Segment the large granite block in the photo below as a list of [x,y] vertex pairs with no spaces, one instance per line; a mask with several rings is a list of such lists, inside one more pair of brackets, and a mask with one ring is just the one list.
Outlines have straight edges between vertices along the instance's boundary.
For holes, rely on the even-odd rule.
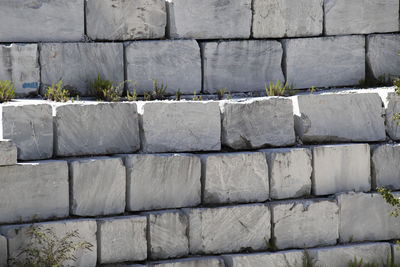
[[168,2],[168,34],[170,38],[183,38],[206,39],[235,38],[249,38],[252,18],[251,4],[251,0],[228,0],[224,1],[204,0],[200,1],[194,0],[172,0]]
[[163,38],[165,34],[166,24],[167,19],[166,12],[166,4],[164,0],[105,0],[101,1],[95,0],[88,0],[86,6],[86,20],[87,34],[91,39],[100,40],[121,40],[144,39]]
[[48,238],[52,238],[52,235],[45,231],[47,229],[53,233],[54,233],[57,240],[64,238],[67,234],[77,230],[78,236],[68,240],[74,244],[85,241],[92,245],[91,250],[78,249],[73,255],[76,257],[76,261],[64,261],[65,266],[88,267],[96,266],[97,254],[97,245],[96,236],[97,228],[95,220],[83,220],[75,220],[61,221],[38,223],[33,225],[29,224],[5,226],[0,227],[0,232],[8,238],[8,245],[9,259],[15,258],[13,259],[24,260],[23,255],[19,255],[23,249],[35,247],[39,247],[44,248],[45,243],[40,244],[28,234],[32,227],[41,232],[45,232]]
[[98,243],[99,247],[98,252],[98,263],[100,264],[130,261],[139,261],[147,259],[147,241],[146,237],[147,221],[145,216],[130,216],[128,217],[122,217],[108,218],[97,220],[98,234]]
[[300,95],[293,98],[296,132],[304,143],[340,142],[359,142],[382,141],[386,139],[384,119],[382,116],[383,112],[382,102],[378,94],[374,93],[344,93],[330,94],[308,95]]
[[310,195],[311,191],[311,180],[312,166],[311,164],[312,160],[311,151],[306,148],[283,148],[278,149],[270,149],[260,150],[266,154],[269,169],[270,185],[270,197],[274,199],[296,198],[298,197]]
[[393,116],[400,114],[400,96],[395,93],[393,89],[391,90],[386,90],[380,94],[384,103],[385,111],[385,119],[386,131],[390,138],[397,141],[400,140],[400,120],[394,120]]
[[137,108],[135,103],[128,103],[76,102],[72,104],[55,104],[55,110],[56,114],[55,119],[55,152],[57,156],[99,155],[103,154],[126,153],[137,151],[140,146],[138,119]]
[[266,98],[257,98],[241,101],[225,101],[220,104],[222,119],[222,144],[235,149],[252,149],[267,146],[285,146],[293,144],[295,139],[292,101],[287,98],[268,97]]
[[286,68],[286,74],[289,82],[295,84],[295,88],[328,87],[337,86],[358,85],[360,80],[365,78],[365,40],[364,36],[341,36],[339,37],[324,37],[310,38],[290,39],[284,40],[284,45],[286,53],[286,58],[284,68]]
[[13,165],[17,163],[17,148],[15,144],[10,140],[0,140],[0,166]]
[[269,207],[261,204],[247,205],[213,208],[192,209],[187,211],[189,215],[189,245],[191,254],[215,254],[241,251],[245,249],[260,250],[265,250],[267,247],[266,240],[269,240],[271,235],[271,217]]
[[4,236],[0,236],[0,267],[7,267],[8,252],[7,245],[7,240]]
[[205,267],[203,266],[212,267],[225,267],[225,265],[223,259],[216,257],[199,257],[197,258],[189,258],[174,260],[164,261],[154,262],[150,264],[150,266],[165,267]]
[[127,170],[127,210],[132,211],[172,208],[195,206],[201,202],[201,166],[200,159],[194,155],[160,154],[158,155],[128,155],[125,159],[125,163]]
[[400,164],[399,166],[400,158],[400,144],[386,144],[378,147],[373,150],[371,159],[372,169],[373,188],[384,186],[389,189],[393,190],[400,189]]
[[31,221],[35,219],[43,219],[67,217],[69,212],[68,179],[68,167],[66,161],[40,161],[38,162],[21,163],[17,165],[0,167],[0,223],[8,223],[24,221]]
[[[379,241],[383,240],[398,239],[400,236],[400,222],[398,218],[389,216],[393,208],[393,207],[386,203],[384,199],[378,194],[357,193],[351,192],[352,193],[342,194],[337,196],[337,199],[340,210],[340,217],[339,234],[341,242],[354,242],[371,240],[375,240]],[[394,196],[399,197],[398,193]]]
[[285,251],[273,253],[268,252],[266,253],[237,254],[227,255],[222,255],[228,267],[253,267],[264,266],[273,267],[290,266],[295,267],[302,266],[304,255],[303,251],[297,250],[290,251]]
[[0,42],[32,42],[55,41],[79,41],[83,39],[84,33],[84,0],[68,0],[46,1],[40,0],[36,1],[28,0],[4,0],[1,2],[0,17]]
[[[0,45],[0,80],[5,81],[3,80],[13,81],[15,88],[14,92],[17,97],[21,97],[25,96],[34,95],[38,93],[40,78],[39,57],[38,44],[13,44],[9,45]],[[1,33],[0,38],[1,40]]]
[[8,102],[0,105],[0,139],[11,139],[17,147],[18,151],[18,159],[23,160],[30,160],[51,158],[53,155],[53,126],[52,107],[48,104],[42,101],[23,101],[19,102]]
[[323,21],[323,0],[301,0],[297,1],[285,0],[255,0],[253,5],[254,10],[252,30],[253,37],[258,38],[267,38],[314,36],[322,35]]
[[245,40],[247,41],[236,41],[208,42],[202,43],[203,55],[203,66],[204,70],[203,79],[203,90],[210,93],[215,93],[216,90],[223,88],[230,92],[265,91],[265,83],[275,83],[279,80],[283,83],[285,79],[282,71],[281,64],[283,52],[282,45],[277,41]]
[[144,102],[139,110],[142,117],[142,128],[143,134],[141,139],[143,151],[152,153],[159,152],[174,152],[197,151],[213,151],[220,150],[221,146],[221,123],[219,106],[217,102],[206,101],[202,102],[186,102],[182,101],[178,102],[171,101],[165,102]]
[[398,22],[399,18],[399,0],[372,0],[368,1],[360,0],[351,0],[353,1],[339,0],[335,1],[329,0],[325,0],[325,26],[327,35],[356,34],[365,34],[377,32],[392,32],[399,31],[399,26]]
[[324,201],[302,200],[300,201],[289,201],[273,204],[272,208],[274,231],[275,244],[278,249],[293,248],[300,248],[311,247],[319,245],[331,245],[336,244],[336,241],[339,236],[338,230],[339,220],[339,210],[336,203],[332,201]]
[[329,145],[313,147],[313,171],[312,176],[313,194],[318,195],[325,195],[354,190],[367,192],[371,190],[370,155],[370,148],[368,144],[350,144],[346,145]]
[[[142,41],[129,43],[126,47],[126,57],[127,79],[136,81],[137,94],[142,95],[146,92],[153,92],[153,79],[157,80],[159,86],[163,84],[167,86],[165,94],[174,96],[178,89],[184,94],[193,94],[195,91],[200,92],[202,75],[201,65],[200,48],[198,44],[195,40],[163,40],[159,41]],[[129,89],[132,91],[132,84]]]
[[63,86],[73,94],[77,94],[85,96],[94,95],[89,88],[90,83],[99,75],[104,78],[111,81],[117,87],[124,79],[124,69],[123,44],[119,43],[45,43],[40,45],[40,58],[41,70],[42,94],[47,91],[47,86],[57,82],[62,79],[63,81]]
[[234,203],[263,202],[267,200],[269,196],[269,191],[268,168],[265,155],[262,153],[234,153],[230,154],[211,154],[202,156],[204,177],[203,178],[203,201],[208,204],[227,203]]

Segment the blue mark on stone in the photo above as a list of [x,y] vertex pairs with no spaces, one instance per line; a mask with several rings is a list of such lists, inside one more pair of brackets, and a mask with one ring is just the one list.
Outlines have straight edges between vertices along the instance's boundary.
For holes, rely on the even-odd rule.
[[38,88],[38,82],[34,82],[30,83],[23,83],[22,87],[25,88]]

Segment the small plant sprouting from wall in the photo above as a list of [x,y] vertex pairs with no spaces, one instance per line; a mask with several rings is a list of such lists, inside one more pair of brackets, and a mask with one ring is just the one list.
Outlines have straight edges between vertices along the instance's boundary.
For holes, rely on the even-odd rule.
[[218,100],[222,100],[223,99],[226,92],[226,88],[220,88],[222,89],[216,90],[216,93]]
[[194,94],[192,100],[195,101],[201,101],[202,100],[202,96],[200,95],[199,97],[196,93],[196,91],[194,91]]
[[181,96],[182,94],[180,89],[179,87],[176,93],[175,99],[176,101],[180,101],[181,100]]
[[153,79],[153,91],[152,95],[153,99],[158,100],[164,100],[165,98],[165,94],[167,87],[167,85],[164,86],[163,82],[160,87],[157,84],[157,80],[155,79]]
[[44,95],[44,98],[52,101],[59,102],[66,102],[69,100],[70,92],[62,87],[62,85],[63,81],[61,80],[57,83],[52,83],[52,85],[47,88],[47,90]]
[[11,100],[15,95],[15,88],[14,83],[10,83],[12,82],[7,80],[4,81],[0,80],[0,103],[6,102]]
[[116,87],[113,86],[112,82],[99,75],[95,78],[93,82],[90,82],[90,88],[92,92],[99,100],[108,101],[119,101],[120,99],[119,90],[120,88],[125,82],[122,83]]
[[265,83],[265,88],[267,96],[283,96],[286,94],[292,96],[290,95],[295,95],[294,84],[288,86],[288,79],[283,86],[282,85],[279,80],[274,84],[269,83],[267,87],[267,83]]
[[128,89],[127,91],[126,99],[129,101],[137,101],[136,83],[136,81],[134,81],[132,82],[133,86],[133,93],[131,96]]

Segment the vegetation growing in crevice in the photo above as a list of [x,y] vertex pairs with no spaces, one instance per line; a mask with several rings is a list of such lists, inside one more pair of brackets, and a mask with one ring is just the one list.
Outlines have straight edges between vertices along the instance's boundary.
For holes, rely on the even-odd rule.
[[61,80],[57,83],[52,83],[52,85],[48,87],[44,95],[44,98],[52,101],[59,102],[66,102],[70,100],[69,95],[70,97],[70,92],[62,87],[62,85],[63,81]]
[[13,82],[6,80],[4,81],[0,80],[0,103],[3,103],[11,100],[15,95],[15,87]]

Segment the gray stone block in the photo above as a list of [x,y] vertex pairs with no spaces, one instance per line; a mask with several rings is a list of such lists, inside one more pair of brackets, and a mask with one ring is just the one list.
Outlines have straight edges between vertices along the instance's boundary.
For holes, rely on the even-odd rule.
[[377,79],[383,77],[388,80],[393,79],[396,77],[400,77],[400,56],[396,56],[399,51],[400,34],[377,34],[367,36],[367,62],[372,75]]
[[394,121],[393,116],[400,114],[400,96],[396,94],[393,90],[391,90],[383,93],[381,96],[384,103],[385,109],[385,119],[386,131],[391,139],[396,141],[400,140],[400,122],[399,120],[395,120]]
[[[92,245],[91,250],[86,250],[78,249],[75,253],[76,261],[66,261],[63,263],[67,266],[86,267],[96,266],[97,254],[97,247],[96,234],[97,228],[95,220],[83,220],[77,220],[61,221],[38,223],[33,225],[38,231],[43,232],[48,229],[55,234],[58,240],[66,236],[67,234],[77,230],[79,237],[72,238],[71,241],[75,244],[79,242],[86,241]],[[43,247],[43,243],[42,246],[29,236],[28,233],[32,226],[31,224],[25,224],[21,225],[4,226],[0,227],[0,232],[6,236],[8,240],[9,259],[16,258],[19,260],[23,260],[23,256],[19,255],[22,250],[28,247]],[[50,233],[46,235],[50,238]]]
[[342,36],[338,37],[328,37],[306,38],[284,40],[284,46],[286,53],[286,58],[284,66],[289,84],[294,83],[296,88],[327,87],[337,86],[358,85],[360,80],[365,78],[365,40],[364,36]]
[[361,244],[341,246],[321,248],[308,250],[309,255],[314,261],[316,266],[328,266],[337,267],[348,266],[350,261],[354,261],[356,259],[358,264],[362,260],[363,265],[371,264],[372,265],[377,264],[378,266],[384,262],[391,257],[391,247],[389,243],[367,243],[365,244]]
[[329,145],[313,147],[313,171],[312,176],[313,194],[318,195],[325,195],[354,190],[367,192],[371,190],[370,156],[370,148],[368,144],[351,144],[345,145]]
[[269,207],[261,204],[256,204],[252,205],[247,205],[213,208],[192,209],[187,211],[189,215],[189,245],[191,254],[215,254],[241,251],[245,249],[260,250],[265,250],[267,247],[265,240],[269,240],[271,236],[271,217]]
[[188,228],[188,219],[186,215],[180,211],[174,210],[176,211],[156,212],[148,214],[149,228],[149,257],[152,259],[159,259],[176,258],[188,255],[189,253],[189,243],[187,234]]
[[[156,79],[159,86],[163,83],[166,87],[165,95],[175,95],[178,89],[184,94],[193,94],[195,91],[200,92],[201,88],[202,74],[201,65],[200,48],[198,44],[195,40],[162,40],[158,41],[142,41],[129,43],[126,47],[126,57],[127,79],[136,81],[137,94],[142,95],[146,92],[153,92],[153,79]],[[129,89],[133,90],[131,83]]]
[[17,163],[17,148],[15,144],[10,140],[0,140],[0,166],[13,165]]
[[400,246],[396,244],[392,244],[392,245],[393,256],[394,264],[400,264]]
[[206,101],[202,102],[174,101],[162,102],[143,102],[139,112],[142,116],[142,128],[143,134],[141,139],[142,143],[142,150],[149,153],[164,152],[206,151],[217,151],[221,149],[221,143],[220,139],[221,133],[221,123],[219,106],[217,102]]
[[338,230],[339,224],[339,210],[337,204],[332,201],[320,200],[322,201],[304,200],[299,201],[288,201],[277,203],[272,205],[275,244],[278,249],[293,248],[300,248],[311,247],[321,245],[334,245],[339,236]]
[[251,0],[230,0],[222,1],[205,0],[201,1],[193,0],[170,0],[167,5],[168,11],[168,34],[170,38],[184,38],[207,39],[234,38],[249,38],[252,18],[251,4]]
[[163,38],[165,34],[166,24],[167,19],[166,12],[166,4],[164,0],[141,0],[137,1],[133,0],[108,0],[104,1],[88,0],[86,6],[87,35],[92,39],[99,40],[121,40],[144,39]]
[[158,155],[128,155],[125,159],[125,163],[127,170],[127,210],[132,211],[172,208],[195,206],[201,202],[201,184],[200,180],[201,174],[201,166],[200,159],[192,155],[184,155],[160,154]]
[[38,93],[40,78],[40,71],[38,59],[39,59],[38,44],[12,44],[10,45],[1,45],[0,60],[0,80],[5,81],[3,80],[13,81],[15,88],[14,92],[17,97],[21,97],[25,96],[34,95]]
[[285,146],[295,144],[295,138],[292,101],[288,98],[270,97],[265,98],[257,98],[241,101],[227,101],[221,102],[220,106],[222,115],[222,144],[235,149],[252,149],[267,146]]
[[224,259],[227,267],[256,267],[263,266],[276,267],[287,266],[298,267],[302,266],[304,254],[303,251],[297,250],[290,251],[285,251],[273,253],[268,252],[266,253],[237,254],[229,255],[224,255],[222,256]]
[[8,252],[7,247],[7,239],[3,236],[0,235],[0,267],[7,267]]
[[[400,237],[400,222],[397,218],[389,216],[393,208],[393,207],[386,203],[384,199],[379,194],[375,193],[371,194],[350,192],[350,193],[338,195],[337,198],[338,204],[340,208],[340,217],[339,234],[341,242],[353,242],[373,240],[379,241],[384,240],[396,239]],[[394,196],[399,197],[398,192]]]
[[37,162],[20,163],[16,165],[0,167],[0,200],[1,206],[0,219],[0,223],[8,223],[26,221],[31,221],[35,219],[43,219],[67,217],[69,212],[68,181],[68,169],[66,161],[41,161]]
[[204,190],[203,195],[203,201],[208,204],[227,203],[234,203],[263,202],[267,200],[269,196],[269,191],[268,168],[265,155],[262,153],[232,153],[230,154],[211,154],[202,156],[204,177],[203,175],[203,186]]
[[265,83],[274,83],[278,80],[284,83],[284,78],[281,66],[283,51],[281,43],[277,41],[245,40],[247,41],[240,41],[208,42],[202,43],[203,55],[203,66],[204,70],[203,79],[203,87],[206,92],[213,93],[222,88],[226,88],[227,92],[265,91]]
[[323,21],[323,0],[305,0],[295,1],[285,0],[281,1],[275,0],[254,0],[254,11],[252,33],[254,38],[268,38],[314,36],[322,35]]
[[5,0],[1,2],[0,19],[0,42],[32,42],[55,41],[79,41],[83,39],[84,33],[84,0],[35,1],[29,0]]
[[57,82],[62,79],[63,81],[63,87],[67,88],[73,94],[77,94],[85,96],[93,95],[89,87],[90,83],[99,75],[110,81],[117,87],[124,79],[124,73],[123,44],[119,43],[45,43],[40,45],[40,60],[41,68],[42,94],[47,91],[47,86]]
[[44,101],[29,100],[31,101],[12,102],[4,103],[0,106],[0,139],[11,139],[17,147],[18,151],[18,159],[23,160],[30,160],[51,158],[53,154],[53,126],[52,107]]
[[389,189],[393,190],[400,189],[400,164],[399,166],[400,158],[400,144],[386,144],[380,146],[373,150],[371,159],[372,169],[373,188],[384,186]]
[[386,137],[383,114],[382,101],[377,93],[364,93],[359,92],[355,93],[348,93],[309,95],[300,95],[293,98],[296,132],[304,143],[339,142],[357,142],[384,141]]
[[98,233],[98,242],[99,246],[98,253],[98,263],[104,264],[105,263],[111,263],[129,261],[139,261],[147,259],[147,241],[146,237],[147,221],[145,216],[130,216],[128,217],[120,217],[101,219],[97,221]]
[[99,155],[102,154],[127,153],[133,152],[138,150],[140,146],[139,128],[138,121],[137,107],[135,103],[118,103],[84,102],[76,102],[72,104],[55,104],[55,109],[56,113],[55,120],[55,152],[57,156]]
[[312,159],[311,152],[308,148],[289,148],[285,149],[274,149],[260,150],[266,154],[268,163],[270,182],[270,197],[274,199],[296,198],[298,197],[310,195],[311,191],[311,179],[312,167],[311,163]]
[[69,162],[71,185],[71,213],[75,215],[86,216],[91,216],[115,214],[123,213],[125,209],[126,173],[125,167],[121,158],[114,158],[101,157],[97,158],[76,159]]
[[167,267],[205,267],[203,266],[212,267],[225,267],[224,261],[220,258],[216,257],[201,257],[199,258],[190,258],[174,260],[166,261],[161,261],[152,263],[148,266]]
[[392,32],[399,31],[399,26],[398,22],[399,18],[399,0],[389,0],[385,1],[375,0],[368,1],[360,0],[349,1],[341,0],[335,1],[325,0],[325,26],[327,35],[354,34],[365,34],[377,32]]

